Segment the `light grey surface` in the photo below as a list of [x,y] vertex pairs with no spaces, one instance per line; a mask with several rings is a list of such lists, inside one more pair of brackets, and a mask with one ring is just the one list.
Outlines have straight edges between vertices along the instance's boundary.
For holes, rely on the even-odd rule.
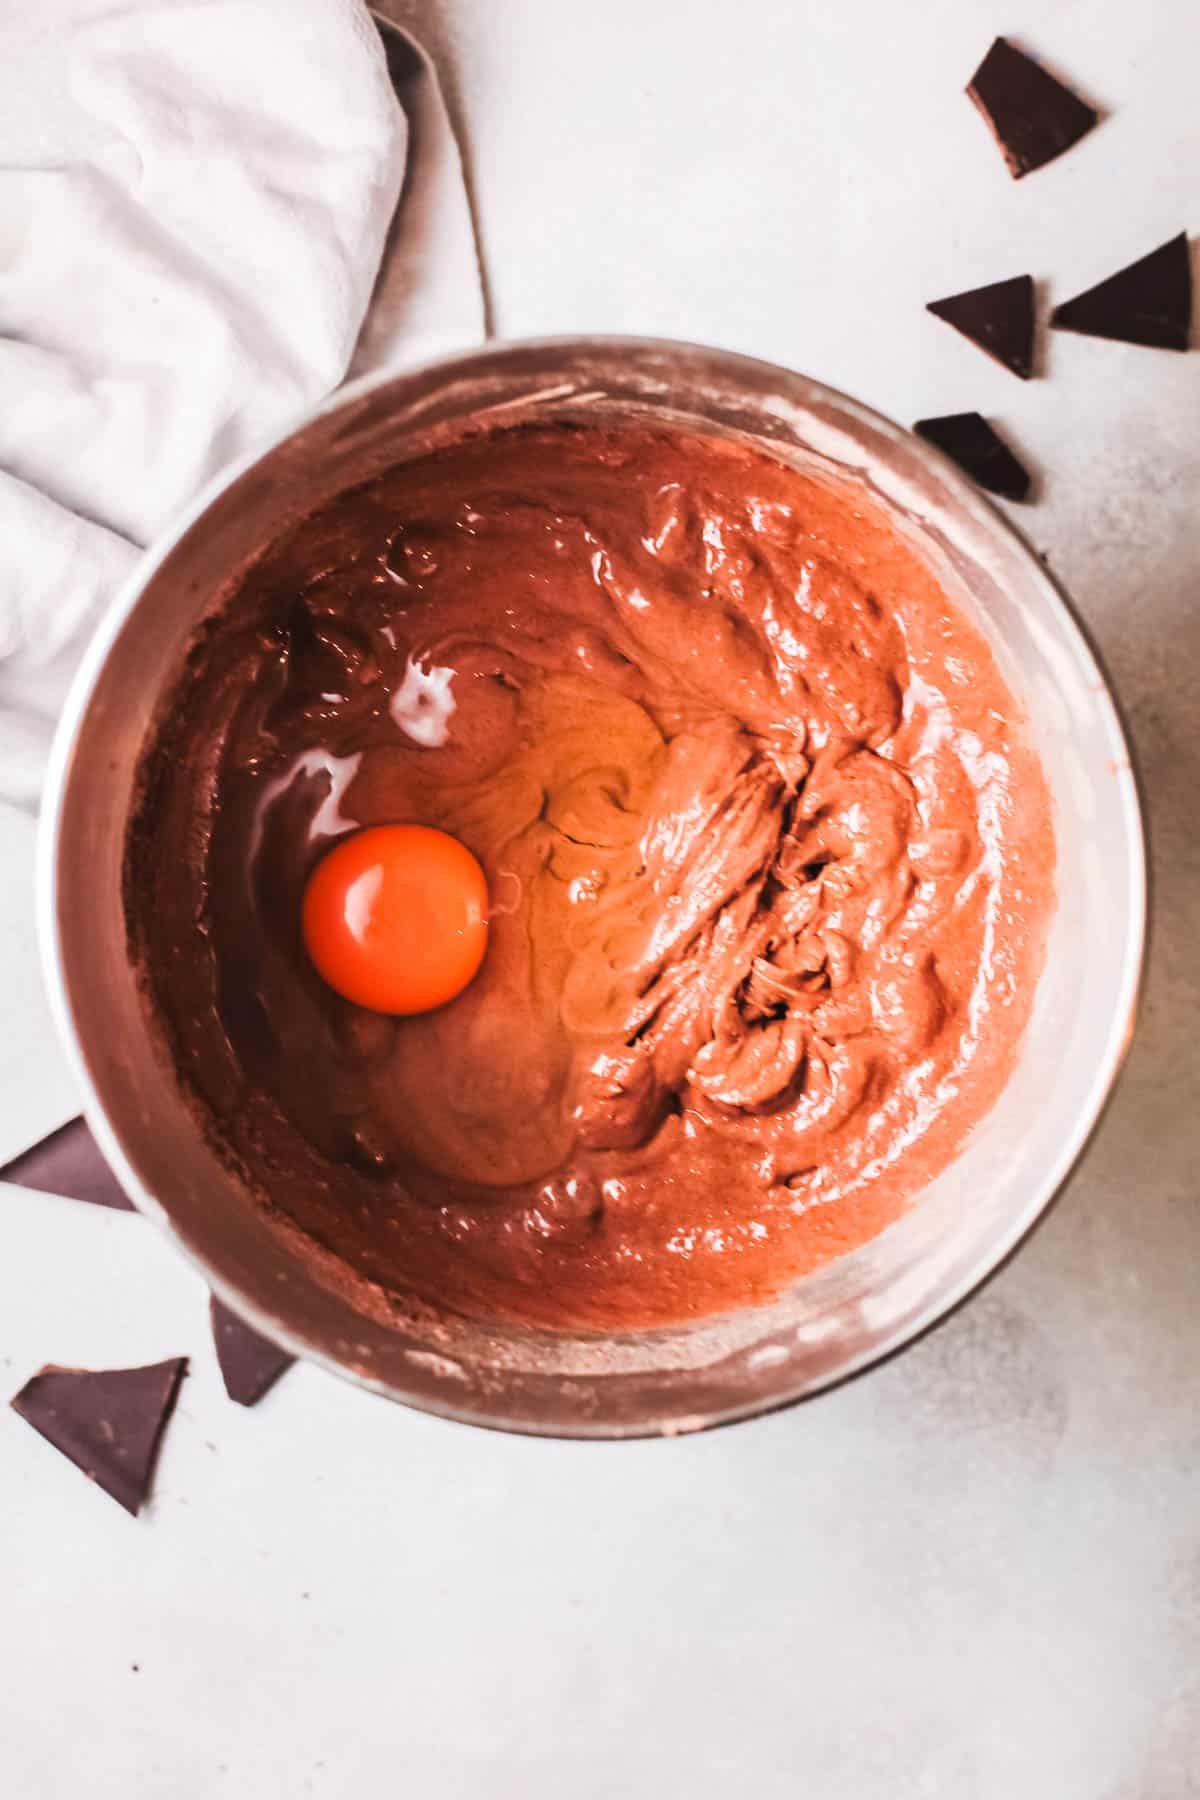
[[[5,1191],[6,1253],[0,1268],[0,1367],[11,1391],[44,1359],[100,1365],[191,1350],[195,1356],[149,1515],[135,1525],[6,1411],[0,1418],[0,1786],[19,1798],[418,1794],[425,1800],[741,1794],[835,1800],[1177,1800],[1200,1792],[1200,1312],[1200,1095],[1197,1078],[1200,626],[1200,360],[1055,336],[1043,381],[1022,385],[921,310],[926,298],[1028,268],[1061,299],[1183,227],[1200,228],[1193,0],[987,5],[981,0],[723,5],[714,0],[449,0],[439,9],[397,3],[451,61],[471,144],[499,329],[659,330],[760,352],[845,386],[902,418],[973,405],[1001,421],[1044,473],[1043,500],[1018,516],[1074,592],[1124,696],[1149,792],[1156,877],[1154,951],[1142,1027],[1124,1084],[1081,1173],[1042,1229],[981,1296],[899,1360],[801,1409],[709,1437],[662,1444],[571,1446],[491,1437],[395,1411],[310,1370],[294,1371],[254,1415],[225,1403],[207,1350],[202,1294],[140,1220]],[[997,28],[1042,49],[1112,114],[1060,164],[1013,184],[960,88]]]

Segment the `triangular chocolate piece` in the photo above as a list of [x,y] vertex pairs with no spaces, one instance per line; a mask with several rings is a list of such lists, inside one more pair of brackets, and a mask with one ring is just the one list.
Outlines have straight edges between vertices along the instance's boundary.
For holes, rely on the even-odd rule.
[[1049,162],[1080,140],[1098,121],[1098,113],[1031,58],[1000,37],[996,39],[965,90],[991,128],[1013,177],[1018,179]]
[[70,1122],[0,1169],[0,1179],[36,1190],[121,1210],[135,1210],[105,1160],[85,1121],[81,1118]]
[[942,450],[982,487],[1014,501],[1021,501],[1027,497],[1031,484],[1028,472],[987,421],[978,412],[967,412],[917,421],[914,431]]
[[1024,380],[1033,374],[1035,321],[1033,278],[1026,274],[986,285],[926,304],[927,310],[948,323]]
[[224,1385],[230,1398],[245,1406],[255,1405],[296,1359],[257,1332],[213,1296],[210,1300],[210,1317],[212,1333]]
[[1053,326],[1095,336],[1137,344],[1186,351],[1189,347],[1192,307],[1191,260],[1187,235],[1181,232],[1153,251],[1055,309],[1050,320]]
[[48,1366],[29,1381],[10,1403],[18,1414],[135,1517],[149,1492],[159,1446],[187,1365],[187,1358],[177,1358],[154,1365],[124,1370],[92,1371]]

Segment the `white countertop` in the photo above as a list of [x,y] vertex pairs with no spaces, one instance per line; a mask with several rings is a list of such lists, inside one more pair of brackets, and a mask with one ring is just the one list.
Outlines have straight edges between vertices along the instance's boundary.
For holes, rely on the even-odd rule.
[[[294,1369],[253,1413],[225,1401],[209,1348],[203,1291],[141,1219],[3,1188],[6,1253],[0,1265],[0,1370],[11,1393],[46,1359],[102,1367],[193,1354],[150,1510],[135,1524],[8,1411],[0,1412],[0,1790],[13,1800],[414,1795],[423,1800],[708,1800],[740,1793],[762,1800],[1181,1800],[1200,1791],[1200,1100],[1196,1046],[1200,848],[1200,360],[1054,334],[1045,379],[1022,385],[922,309],[925,300],[1028,269],[1062,300],[1183,228],[1200,232],[1200,141],[1193,0],[1011,0],[1000,14],[982,0],[744,0],[391,0],[441,57],[467,129],[498,330],[511,335],[589,329],[695,337],[781,360],[855,392],[902,419],[974,407],[997,420],[1043,478],[1043,499],[1016,515],[1074,594],[1117,681],[1141,760],[1155,837],[1155,943],[1142,1029],[1116,1101],[1070,1191],[1014,1261],[951,1321],[880,1370],[800,1409],[701,1438],[621,1446],[552,1444],[479,1433],[388,1407],[310,1368]],[[1058,163],[1015,184],[961,88],[997,30],[1041,52],[1111,116]]]

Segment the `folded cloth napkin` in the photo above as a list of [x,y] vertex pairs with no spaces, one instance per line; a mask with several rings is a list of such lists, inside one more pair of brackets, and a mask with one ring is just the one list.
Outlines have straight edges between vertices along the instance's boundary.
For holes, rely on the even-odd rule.
[[410,38],[376,23],[355,0],[44,0],[0,12],[5,103],[0,116],[0,857],[11,888],[0,978],[22,969],[18,1006],[8,1006],[0,1057],[0,1164],[77,1111],[69,1080],[53,1056],[38,984],[25,978],[32,953],[31,823],[55,718],[84,641],[140,551],[204,481],[354,373],[459,347],[484,335],[483,299],[461,164],[431,65]]

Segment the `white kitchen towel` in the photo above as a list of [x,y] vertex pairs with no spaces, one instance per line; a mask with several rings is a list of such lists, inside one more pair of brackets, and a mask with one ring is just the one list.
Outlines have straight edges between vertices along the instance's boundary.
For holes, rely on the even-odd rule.
[[390,225],[380,273],[349,369],[351,379],[385,367],[403,366],[478,344],[487,335],[488,323],[483,274],[460,151],[433,65],[421,46],[399,29],[379,20],[392,85],[407,121],[408,149],[402,194]]
[[[22,813],[34,811],[53,724],[84,641],[139,552],[204,481],[354,372],[458,347],[483,335],[483,300],[461,164],[431,65],[403,33],[378,30],[359,0],[40,0],[39,6],[0,8],[0,804],[0,870],[27,899],[6,922],[0,977],[32,956],[32,874]],[[60,1069],[50,1067],[39,994],[22,993],[19,1007],[6,1010],[6,1035],[40,1045],[17,1087],[0,1095],[0,1163],[17,1154],[73,1111]]]

